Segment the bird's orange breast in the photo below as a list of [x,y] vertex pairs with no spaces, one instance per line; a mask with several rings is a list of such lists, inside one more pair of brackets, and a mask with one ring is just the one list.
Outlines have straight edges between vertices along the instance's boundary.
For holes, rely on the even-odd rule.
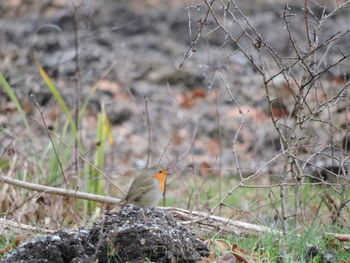
[[164,170],[160,170],[160,171],[153,175],[152,178],[155,178],[158,182],[159,183],[161,192],[163,193],[164,191],[166,176],[168,172],[169,171]]

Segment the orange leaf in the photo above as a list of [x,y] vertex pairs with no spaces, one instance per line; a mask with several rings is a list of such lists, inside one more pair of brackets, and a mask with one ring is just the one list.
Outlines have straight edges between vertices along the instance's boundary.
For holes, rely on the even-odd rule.
[[206,95],[206,93],[204,89],[200,88],[195,88],[197,89],[192,90],[192,94],[193,98],[204,98]]

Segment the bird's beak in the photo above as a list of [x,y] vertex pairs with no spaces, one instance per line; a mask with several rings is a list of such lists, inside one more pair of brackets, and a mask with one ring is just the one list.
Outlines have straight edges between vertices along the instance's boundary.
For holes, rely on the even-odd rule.
[[168,171],[167,170],[166,176],[172,175],[172,173]]

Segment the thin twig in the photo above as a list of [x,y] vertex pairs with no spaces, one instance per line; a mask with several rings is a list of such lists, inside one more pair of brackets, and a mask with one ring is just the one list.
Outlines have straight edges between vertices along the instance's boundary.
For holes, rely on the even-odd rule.
[[5,228],[17,230],[19,229],[23,231],[29,232],[40,233],[44,233],[49,234],[57,232],[56,230],[52,230],[43,228],[36,227],[25,224],[19,223],[12,220],[8,220],[3,218],[0,218],[0,225]]
[[59,165],[64,183],[67,188],[68,186],[66,178],[58,153],[56,149],[56,147],[51,135],[50,130],[47,125],[45,119],[43,115],[43,111],[42,111],[40,106],[34,94],[30,94],[30,96],[33,100],[38,110],[42,120],[42,122],[45,128],[45,130],[51,142],[52,147],[56,158]]
[[79,7],[75,6],[73,12],[74,34],[74,38],[75,60],[75,113],[75,117],[74,115],[75,120],[76,132],[77,130],[74,147],[75,151],[75,168],[76,174],[80,174],[80,169],[78,153],[78,145],[80,133],[79,132],[79,115],[81,96],[81,78],[80,73],[79,58],[80,60],[79,53],[79,40],[78,15],[78,11]]
[[74,190],[65,189],[54,187],[37,184],[27,182],[0,175],[0,181],[22,188],[29,190],[46,193],[64,196],[74,198],[78,198],[80,199],[93,201],[108,204],[118,204],[119,200],[120,199],[110,197],[81,192]]
[[148,106],[148,99],[149,98],[145,97],[145,110],[146,120],[148,140],[147,155],[146,168],[150,167],[149,166],[151,151],[151,129],[149,113]]

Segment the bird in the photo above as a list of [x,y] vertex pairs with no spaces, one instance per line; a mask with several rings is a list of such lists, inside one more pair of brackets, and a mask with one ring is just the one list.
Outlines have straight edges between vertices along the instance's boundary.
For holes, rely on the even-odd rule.
[[145,208],[155,207],[162,196],[164,192],[165,184],[166,177],[172,173],[166,170],[159,167],[153,167],[149,169],[145,169],[145,173],[136,177],[131,184],[127,193],[117,204],[123,207],[124,205],[132,204],[140,207]]

